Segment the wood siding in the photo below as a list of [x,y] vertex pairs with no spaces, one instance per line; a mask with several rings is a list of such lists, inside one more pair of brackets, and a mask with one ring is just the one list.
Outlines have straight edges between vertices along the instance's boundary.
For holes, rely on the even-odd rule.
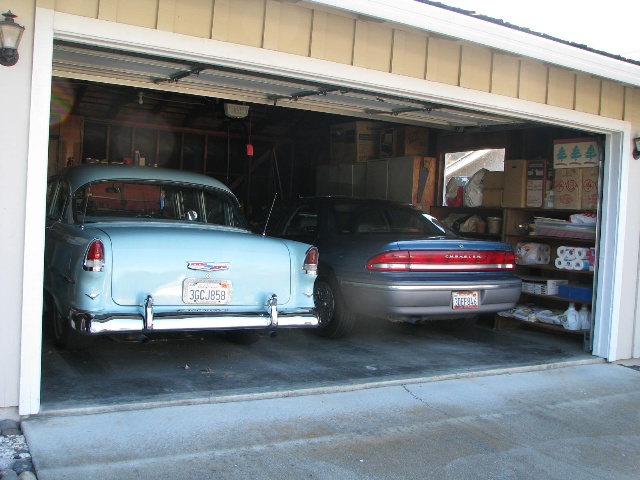
[[316,10],[307,5],[285,3],[275,0],[121,0],[55,0],[55,10],[65,13],[267,49],[462,87],[632,122],[638,124],[638,89],[530,59],[521,58],[452,39],[404,28],[327,9]]

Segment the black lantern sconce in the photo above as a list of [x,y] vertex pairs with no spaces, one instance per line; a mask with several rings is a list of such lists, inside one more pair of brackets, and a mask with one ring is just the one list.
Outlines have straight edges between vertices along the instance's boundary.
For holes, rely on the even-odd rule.
[[0,64],[4,66],[12,66],[16,64],[19,58],[18,49],[25,27],[18,24],[13,19],[17,17],[9,11],[2,14],[5,17],[3,21],[0,21],[0,44],[1,42]]
[[636,160],[640,159],[640,137],[637,137],[633,139],[634,146],[633,155],[633,156]]

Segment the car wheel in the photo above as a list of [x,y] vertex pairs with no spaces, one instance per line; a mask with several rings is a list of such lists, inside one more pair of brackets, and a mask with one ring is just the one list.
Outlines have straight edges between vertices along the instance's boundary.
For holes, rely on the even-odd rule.
[[445,320],[439,320],[435,322],[437,328],[443,331],[451,332],[458,331],[462,331],[467,330],[473,327],[477,322],[479,316],[472,316],[474,317],[461,318],[457,319]]
[[80,348],[82,345],[79,334],[74,330],[71,327],[68,319],[63,316],[53,301],[49,308],[49,316],[55,345],[60,349],[69,350]]
[[225,336],[229,342],[238,345],[251,345],[257,342],[260,338],[260,334],[255,330],[234,330],[230,331],[226,331]]
[[348,310],[335,282],[323,278],[319,278],[315,281],[314,288],[314,300],[316,311],[319,317],[319,327],[313,331],[318,335],[327,338],[338,338],[347,335],[352,329],[356,320],[356,314]]

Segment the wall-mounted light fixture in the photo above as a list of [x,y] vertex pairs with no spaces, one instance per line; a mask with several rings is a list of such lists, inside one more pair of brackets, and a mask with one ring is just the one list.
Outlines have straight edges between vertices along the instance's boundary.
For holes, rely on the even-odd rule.
[[634,146],[633,155],[633,156],[636,160],[640,159],[640,137],[637,137],[633,139]]
[[3,21],[0,21],[0,44],[1,42],[0,64],[4,66],[14,66],[19,60],[18,47],[25,28],[22,26],[14,22],[14,20],[17,16],[8,11],[8,12],[1,14],[5,17]]

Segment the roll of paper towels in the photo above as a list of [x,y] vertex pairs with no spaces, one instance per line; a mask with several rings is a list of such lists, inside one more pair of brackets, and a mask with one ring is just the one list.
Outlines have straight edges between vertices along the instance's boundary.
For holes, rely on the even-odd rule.
[[589,248],[577,247],[574,250],[573,254],[573,258],[578,259],[588,259],[589,257]]
[[572,269],[575,270],[588,270],[589,268],[589,260],[587,259],[573,259],[572,262]]

